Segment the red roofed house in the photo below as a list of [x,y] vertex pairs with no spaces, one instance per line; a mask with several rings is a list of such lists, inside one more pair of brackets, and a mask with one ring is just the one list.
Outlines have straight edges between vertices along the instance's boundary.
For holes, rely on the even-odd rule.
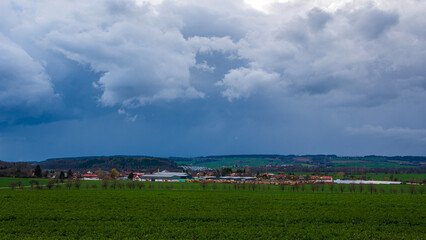
[[97,177],[99,176],[95,174],[85,174],[83,175],[82,176],[83,180],[101,180]]

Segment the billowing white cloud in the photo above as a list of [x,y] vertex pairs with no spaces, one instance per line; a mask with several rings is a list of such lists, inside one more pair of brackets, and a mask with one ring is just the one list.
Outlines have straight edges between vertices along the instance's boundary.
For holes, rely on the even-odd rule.
[[[258,91],[262,92],[280,89],[289,95],[325,96],[326,102],[366,106],[379,105],[389,100],[406,96],[408,92],[424,91],[426,86],[424,64],[426,60],[426,32],[422,30],[426,22],[423,17],[426,2],[410,1],[403,4],[399,1],[345,1],[337,2],[329,0],[317,1],[193,1],[78,1],[71,3],[67,1],[41,2],[10,0],[3,4],[1,28],[4,35],[18,46],[22,45],[49,51],[58,51],[68,58],[88,66],[102,76],[94,84],[101,92],[99,100],[103,106],[117,106],[125,108],[133,108],[157,101],[168,101],[181,98],[203,98],[206,94],[196,88],[194,82],[204,80],[191,78],[191,69],[208,72],[214,75],[220,88],[211,84],[211,88],[219,91],[230,100],[247,97]],[[209,55],[218,51],[224,58],[241,60],[241,66],[229,66],[226,73],[214,70],[207,61],[196,62],[199,55]]]
[[103,16],[98,18],[89,18],[83,23],[79,21],[80,15],[76,15],[77,9],[71,9],[64,18],[68,26],[67,28],[54,29],[48,32],[44,38],[45,44],[62,53],[69,58],[84,64],[89,64],[94,71],[103,73],[97,84],[103,92],[100,101],[104,106],[121,105],[125,107],[137,107],[156,100],[172,100],[178,98],[200,98],[204,95],[192,87],[190,81],[189,68],[195,65],[195,54],[182,35],[179,30],[179,21],[175,21],[155,11],[154,7],[148,4],[140,6],[126,2],[126,4],[119,4],[121,8],[115,8],[116,2],[98,2],[77,10],[81,13],[88,13],[95,10],[95,16]]
[[[335,98],[335,102],[347,101],[347,96],[351,94],[353,99],[375,99],[376,104],[398,96],[408,89],[399,87],[404,80],[416,76],[424,76],[426,71],[422,70],[419,64],[426,61],[425,55],[421,56],[417,52],[424,52],[426,48],[425,41],[419,41],[418,31],[407,27],[410,23],[406,21],[407,14],[421,16],[424,5],[417,10],[413,9],[417,4],[407,4],[402,5],[396,2],[390,2],[384,7],[380,4],[374,4],[370,1],[366,4],[352,2],[337,8],[329,6],[329,1],[324,0],[325,4],[307,4],[284,3],[276,5],[277,11],[266,16],[269,20],[269,24],[248,33],[246,37],[240,41],[239,57],[249,60],[253,68],[280,74],[288,81],[288,87],[295,92],[306,93],[310,95],[320,94],[343,95],[344,99]],[[422,86],[414,83],[407,88],[416,89]],[[411,68],[417,68],[415,72],[411,72]],[[378,101],[377,96],[382,96]]]
[[37,109],[47,108],[51,101],[58,97],[54,92],[50,79],[41,63],[32,58],[26,51],[0,33],[0,108],[4,107],[10,109],[18,107],[29,107]]
[[267,73],[260,69],[242,68],[237,68],[239,69],[234,69],[227,73],[221,82],[218,82],[217,85],[222,86],[226,89],[221,94],[227,98],[231,101],[242,97],[248,97],[253,92],[258,90],[262,88],[275,86],[276,88],[280,82],[280,78],[279,74],[275,73]]

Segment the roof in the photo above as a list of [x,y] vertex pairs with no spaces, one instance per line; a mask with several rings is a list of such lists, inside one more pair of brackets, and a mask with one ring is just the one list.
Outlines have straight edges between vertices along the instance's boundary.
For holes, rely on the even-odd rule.
[[187,177],[192,176],[188,174],[183,172],[157,172],[153,174],[146,174],[139,177],[144,178],[164,178],[183,177]]
[[99,176],[95,174],[85,174],[81,176],[84,178],[89,178],[93,177],[97,178]]

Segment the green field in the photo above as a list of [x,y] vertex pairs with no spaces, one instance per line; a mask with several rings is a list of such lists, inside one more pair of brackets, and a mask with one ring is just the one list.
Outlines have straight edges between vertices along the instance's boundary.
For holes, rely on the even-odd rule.
[[369,173],[366,175],[353,175],[356,177],[362,177],[366,176],[368,180],[384,180],[385,178],[390,179],[393,174],[393,178],[397,180],[398,181],[403,181],[416,180],[417,182],[421,182],[424,180],[426,180],[426,174],[424,173],[412,173],[404,174],[406,173],[392,174],[384,174],[380,173],[378,174],[373,173]]
[[185,165],[201,166],[213,168],[230,167],[236,166],[238,167],[247,166],[256,167],[268,165],[274,166],[281,165],[287,165],[312,166],[326,165],[329,167],[353,167],[374,168],[378,167],[385,168],[397,168],[422,167],[426,160],[424,157],[407,157],[403,158],[378,156],[354,157],[344,157],[332,156],[326,157],[319,155],[298,156],[270,155],[246,156],[240,155],[231,155],[229,156],[215,156],[195,158],[185,159],[174,159],[177,163]]
[[5,187],[9,187],[12,182],[16,182],[14,183],[20,182],[24,185],[22,186],[30,186],[30,181],[34,180],[39,182],[39,184],[45,184],[47,181],[47,179],[43,179],[27,178],[2,178],[4,177],[0,178],[0,188]]
[[[385,186],[384,192],[369,193],[366,185],[362,193],[349,191],[345,185],[342,193],[337,185],[332,193],[327,185],[323,191],[319,190],[313,192],[309,186],[295,190],[288,186],[283,191],[277,186],[260,185],[254,191],[247,185],[219,184],[209,184],[204,188],[200,183],[145,183],[144,187],[131,189],[123,186],[127,181],[118,182],[116,189],[102,189],[99,181],[85,181],[79,190],[73,187],[69,190],[63,186],[51,190],[19,189],[0,189],[0,239],[172,239],[326,239],[426,239],[426,213],[425,196],[418,191],[422,186],[416,186],[417,194],[409,193],[409,186]],[[396,194],[390,192],[391,187],[399,190]]]
[[236,166],[234,165],[243,166],[264,166],[269,164],[274,165],[284,164],[283,162],[276,159],[266,158],[252,158],[234,157],[232,158],[220,158],[213,160],[199,162],[199,160],[194,160],[190,162],[186,161],[187,162],[179,162],[178,160],[178,163],[182,164],[190,164],[203,166],[211,168],[219,168],[223,166]]

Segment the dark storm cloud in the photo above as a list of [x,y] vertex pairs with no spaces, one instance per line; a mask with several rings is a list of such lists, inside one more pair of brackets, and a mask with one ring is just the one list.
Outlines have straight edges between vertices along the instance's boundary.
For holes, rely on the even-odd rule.
[[[65,152],[69,155],[109,152],[182,155],[255,152],[296,153],[341,153],[345,154],[394,153],[425,154],[424,140],[426,97],[426,38],[424,14],[426,3],[391,1],[277,1],[262,13],[243,1],[141,1],[20,1],[8,0],[0,3],[0,153],[20,160],[33,153],[40,157]],[[45,144],[55,144],[57,151],[48,149]],[[31,146],[36,138],[41,139],[36,148]],[[125,146],[126,138],[136,142]],[[15,153],[15,149],[25,149],[23,154]],[[63,139],[52,143],[51,138]],[[83,147],[79,139],[86,139]]]
[[365,37],[370,40],[377,38],[383,34],[391,28],[397,25],[399,21],[399,15],[395,12],[389,12],[383,11],[376,9],[363,9],[354,13],[352,17],[354,23],[356,27],[361,33]]
[[331,15],[321,9],[317,8],[315,8],[308,12],[308,20],[310,28],[314,31],[318,31],[323,30],[326,24],[330,19],[331,21]]

